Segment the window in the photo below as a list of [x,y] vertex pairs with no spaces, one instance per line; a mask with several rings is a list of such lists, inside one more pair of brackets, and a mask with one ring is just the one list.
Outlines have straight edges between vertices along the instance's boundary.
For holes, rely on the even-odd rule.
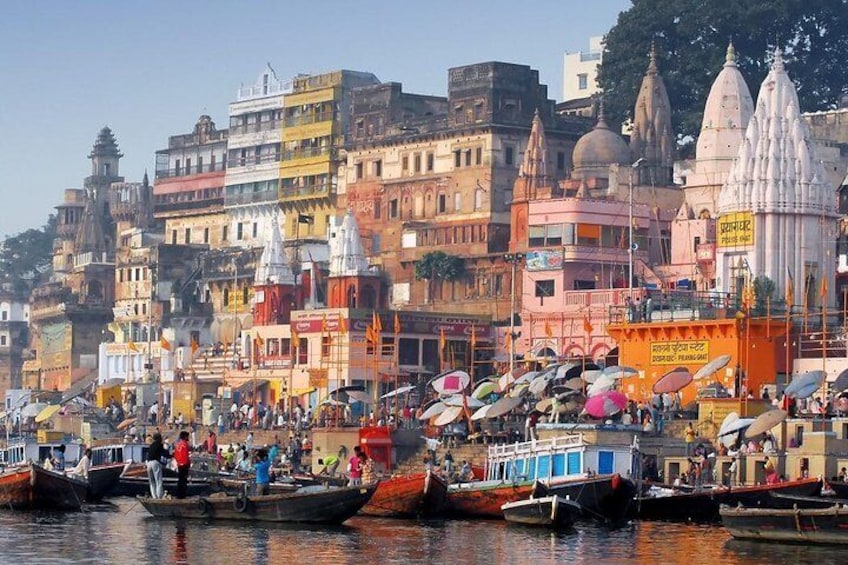
[[146,315],[147,313],[147,304],[146,302],[142,302],[141,305],[141,311],[142,315]]
[[475,190],[475,200],[474,204],[475,206],[475,210],[481,210],[483,207],[483,191],[480,187]]
[[204,234],[203,239],[204,243],[208,244],[209,242],[209,236],[210,232],[208,227],[206,228],[204,228]]
[[404,155],[402,158],[402,171],[404,172],[408,171],[409,165],[409,159],[408,155]]
[[203,169],[203,158],[202,156],[198,156],[197,163],[197,173],[201,173],[203,172],[202,167]]
[[601,232],[601,226],[593,224],[577,224],[577,245],[585,245],[598,246]]
[[242,304],[248,304],[249,298],[249,288],[250,287],[247,286],[243,287],[242,296]]
[[399,211],[398,208],[398,199],[392,199],[389,204],[389,217],[395,220],[398,216]]
[[186,158],[185,163],[185,174],[190,176],[191,172],[191,166],[192,166],[190,158]]
[[697,253],[701,240],[700,236],[695,236],[693,242],[693,252]]
[[545,297],[550,297],[554,296],[555,284],[553,279],[549,279],[547,280],[539,280],[535,281],[535,297],[540,298],[542,302]]
[[529,247],[543,247],[545,244],[545,226],[532,226],[532,224],[529,228],[529,238],[528,243]]
[[421,155],[419,154],[415,154],[414,157],[414,172],[417,173],[421,172]]
[[514,156],[515,151],[514,147],[510,146],[505,146],[505,165],[514,165],[515,161],[515,154]]
[[175,162],[175,175],[178,176],[180,175],[181,171],[181,160],[177,159]]
[[6,346],[7,344],[7,336],[5,335],[0,335],[0,346]]
[[135,279],[136,281],[140,281],[141,279],[140,272],[140,268],[135,268]]
[[243,225],[240,221],[236,225],[237,230],[236,237],[237,240],[241,240],[243,237]]
[[439,193],[437,200],[437,209],[438,213],[446,213],[446,206],[447,196],[443,193]]
[[475,149],[475,164],[478,165],[482,165],[482,149],[483,148],[479,147]]
[[323,360],[327,360],[330,358],[330,354],[331,336],[322,336],[321,356]]
[[[119,278],[119,282],[122,283],[124,282],[124,269],[120,269],[118,270]],[[3,313],[4,315],[5,316],[5,310]],[[3,318],[5,321],[5,317]]]
[[304,364],[308,363],[308,338],[300,338],[298,346],[297,364]]
[[577,75],[578,81],[578,90],[584,90],[588,89],[588,73],[581,73]]
[[434,169],[434,154],[432,153],[427,153],[426,158],[426,170],[431,173]]
[[457,105],[454,109],[454,115],[455,121],[458,125],[459,124],[463,122],[463,106],[461,105]]
[[374,162],[374,176],[379,177],[377,178],[382,177],[382,162],[381,160],[377,160],[375,161]]
[[184,233],[185,244],[189,244],[191,241],[191,228],[185,228]]
[[255,221],[252,225],[252,236],[253,238],[257,238],[258,234],[258,223],[256,222]]
[[457,168],[461,167],[461,150],[455,150],[454,153],[454,164],[455,168]]
[[222,239],[223,241],[227,241],[228,237],[228,226],[226,225],[225,224],[222,228]]
[[178,244],[177,243],[177,230],[172,230],[172,233],[171,242],[174,245]]
[[465,150],[465,166],[471,166],[471,151],[472,150],[469,149]]
[[361,163],[356,163],[355,167],[356,175],[356,179],[359,180],[363,178],[364,169],[363,167],[363,163],[359,162]]
[[228,288],[224,288],[223,293],[223,303],[225,306],[229,305],[229,290]]
[[558,171],[562,171],[565,170],[565,165],[566,161],[565,156],[565,152],[559,151],[556,158],[556,166]]
[[462,200],[460,192],[456,192],[454,195],[454,211],[456,212],[460,212],[462,208],[461,205]]
[[483,120],[483,109],[484,107],[482,102],[477,102],[474,106],[474,120],[477,121]]
[[381,204],[380,200],[375,200],[374,203],[374,219],[380,219],[381,217]]

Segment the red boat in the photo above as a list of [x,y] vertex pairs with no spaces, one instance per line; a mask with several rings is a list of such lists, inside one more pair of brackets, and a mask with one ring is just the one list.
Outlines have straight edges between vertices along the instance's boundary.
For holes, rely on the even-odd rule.
[[380,482],[375,493],[360,513],[368,516],[393,517],[402,518],[435,516],[441,512],[445,505],[447,498],[447,485],[443,479],[434,473],[428,471],[424,473],[394,477]]
[[71,478],[63,474],[47,470],[35,464],[28,464],[8,469],[0,475],[0,507],[16,509],[77,510],[81,509],[82,504],[86,497],[88,483]]
[[448,499],[447,510],[449,514],[458,517],[470,517],[503,519],[502,505],[511,502],[528,499],[534,490],[535,481],[511,482],[506,482],[499,480],[492,480],[453,484],[448,489]]

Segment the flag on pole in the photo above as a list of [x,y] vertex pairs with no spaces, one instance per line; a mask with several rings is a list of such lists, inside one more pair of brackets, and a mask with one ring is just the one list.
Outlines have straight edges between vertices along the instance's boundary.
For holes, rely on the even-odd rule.
[[476,336],[476,326],[472,324],[471,332],[471,336],[470,341],[471,347],[473,350],[476,346],[477,341]]
[[169,351],[171,350],[171,345],[169,341],[164,337],[161,337],[160,341],[160,345],[162,349]]
[[299,335],[293,327],[291,330],[291,342],[290,349],[299,348],[300,339]]
[[504,334],[504,347],[505,349],[509,349],[511,347],[513,338],[512,333],[508,332]]
[[261,347],[263,344],[264,346],[264,339],[260,336],[262,335],[257,334],[255,339],[256,339],[257,344]]
[[787,309],[791,309],[794,305],[794,281],[791,270],[787,268],[787,276],[788,274],[786,289],[785,302],[786,300]]
[[379,340],[375,331],[371,325],[366,326],[366,341],[376,346]]
[[347,322],[345,318],[344,317],[340,317],[339,319],[339,323],[338,327],[339,329],[339,333],[342,335],[346,335],[348,332]]
[[444,350],[446,346],[446,339],[443,327],[441,330],[440,328],[440,341],[439,339],[440,350]]
[[135,352],[139,352],[139,348],[138,347],[134,341],[130,340],[128,343],[128,349],[131,351]]
[[396,311],[394,314],[394,334],[396,335],[400,333],[401,329],[401,327],[398,314]]
[[554,336],[552,328],[549,322],[546,320],[544,324],[544,331],[547,338],[552,339]]
[[827,296],[828,290],[827,280],[826,276],[822,276],[820,291],[820,295],[824,300]]
[[377,333],[382,333],[383,329],[379,314],[374,309],[373,313],[372,320],[373,331]]
[[321,325],[321,329],[322,335],[327,332],[328,328],[328,323],[326,314],[324,314],[322,318]]
[[594,329],[589,319],[589,315],[585,313],[583,323],[583,328],[585,333],[591,335]]

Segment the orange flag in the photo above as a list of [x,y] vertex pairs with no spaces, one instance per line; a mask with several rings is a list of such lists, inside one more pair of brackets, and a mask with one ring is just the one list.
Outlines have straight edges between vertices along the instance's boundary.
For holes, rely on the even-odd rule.
[[394,315],[394,332],[396,335],[400,333],[401,329],[399,318],[397,312],[395,312]]
[[300,339],[299,335],[293,327],[291,330],[291,347],[294,348],[300,347],[299,346]]
[[128,349],[131,351],[135,352],[139,352],[139,349],[134,341],[129,341],[128,344]]
[[823,277],[821,282],[820,295],[822,298],[826,298],[828,291],[827,277]]
[[377,345],[379,341],[378,335],[370,324],[366,328],[366,342],[370,343],[374,345]]
[[321,325],[321,329],[322,335],[327,332],[328,328],[328,326],[327,317],[325,313],[322,318]]
[[257,334],[256,337],[256,341],[259,346],[261,346],[264,344],[264,340],[261,336]]
[[472,349],[476,347],[477,340],[476,335],[476,326],[472,325],[471,332],[471,336],[470,341]]
[[193,338],[192,338],[190,346],[191,348],[192,354],[195,354],[199,348],[199,345],[197,341]]
[[546,320],[544,324],[544,331],[547,338],[552,339],[554,336],[552,328],[549,322]]
[[383,329],[380,317],[376,310],[373,311],[372,321],[373,331],[377,333],[381,333]]
[[594,328],[590,322],[588,315],[584,315],[583,326],[584,332],[588,334],[591,334]]
[[348,332],[347,322],[345,318],[341,317],[339,319],[339,333],[342,335],[346,335]]
[[440,338],[439,342],[440,346],[440,350],[444,349],[446,345],[446,335],[445,337],[444,328],[440,329]]
[[171,345],[170,343],[165,337],[161,337],[160,341],[160,345],[162,349],[170,351],[171,349]]

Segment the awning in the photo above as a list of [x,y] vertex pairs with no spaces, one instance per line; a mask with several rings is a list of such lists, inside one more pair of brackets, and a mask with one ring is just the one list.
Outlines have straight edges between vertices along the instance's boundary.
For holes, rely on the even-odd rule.
[[111,378],[106,381],[98,385],[98,389],[103,389],[114,388],[112,387],[123,385],[125,381],[123,378]]
[[98,380],[98,375],[96,371],[92,371],[91,373],[74,383],[62,393],[61,403],[64,403],[76,397],[81,395],[89,389]]
[[264,386],[268,386],[270,382],[266,379],[254,379],[244,383],[238,387],[233,391],[240,394],[244,394],[251,393],[256,390]]
[[317,390],[316,388],[312,387],[309,387],[305,388],[297,388],[292,390],[291,393],[294,396],[298,396],[311,393]]

